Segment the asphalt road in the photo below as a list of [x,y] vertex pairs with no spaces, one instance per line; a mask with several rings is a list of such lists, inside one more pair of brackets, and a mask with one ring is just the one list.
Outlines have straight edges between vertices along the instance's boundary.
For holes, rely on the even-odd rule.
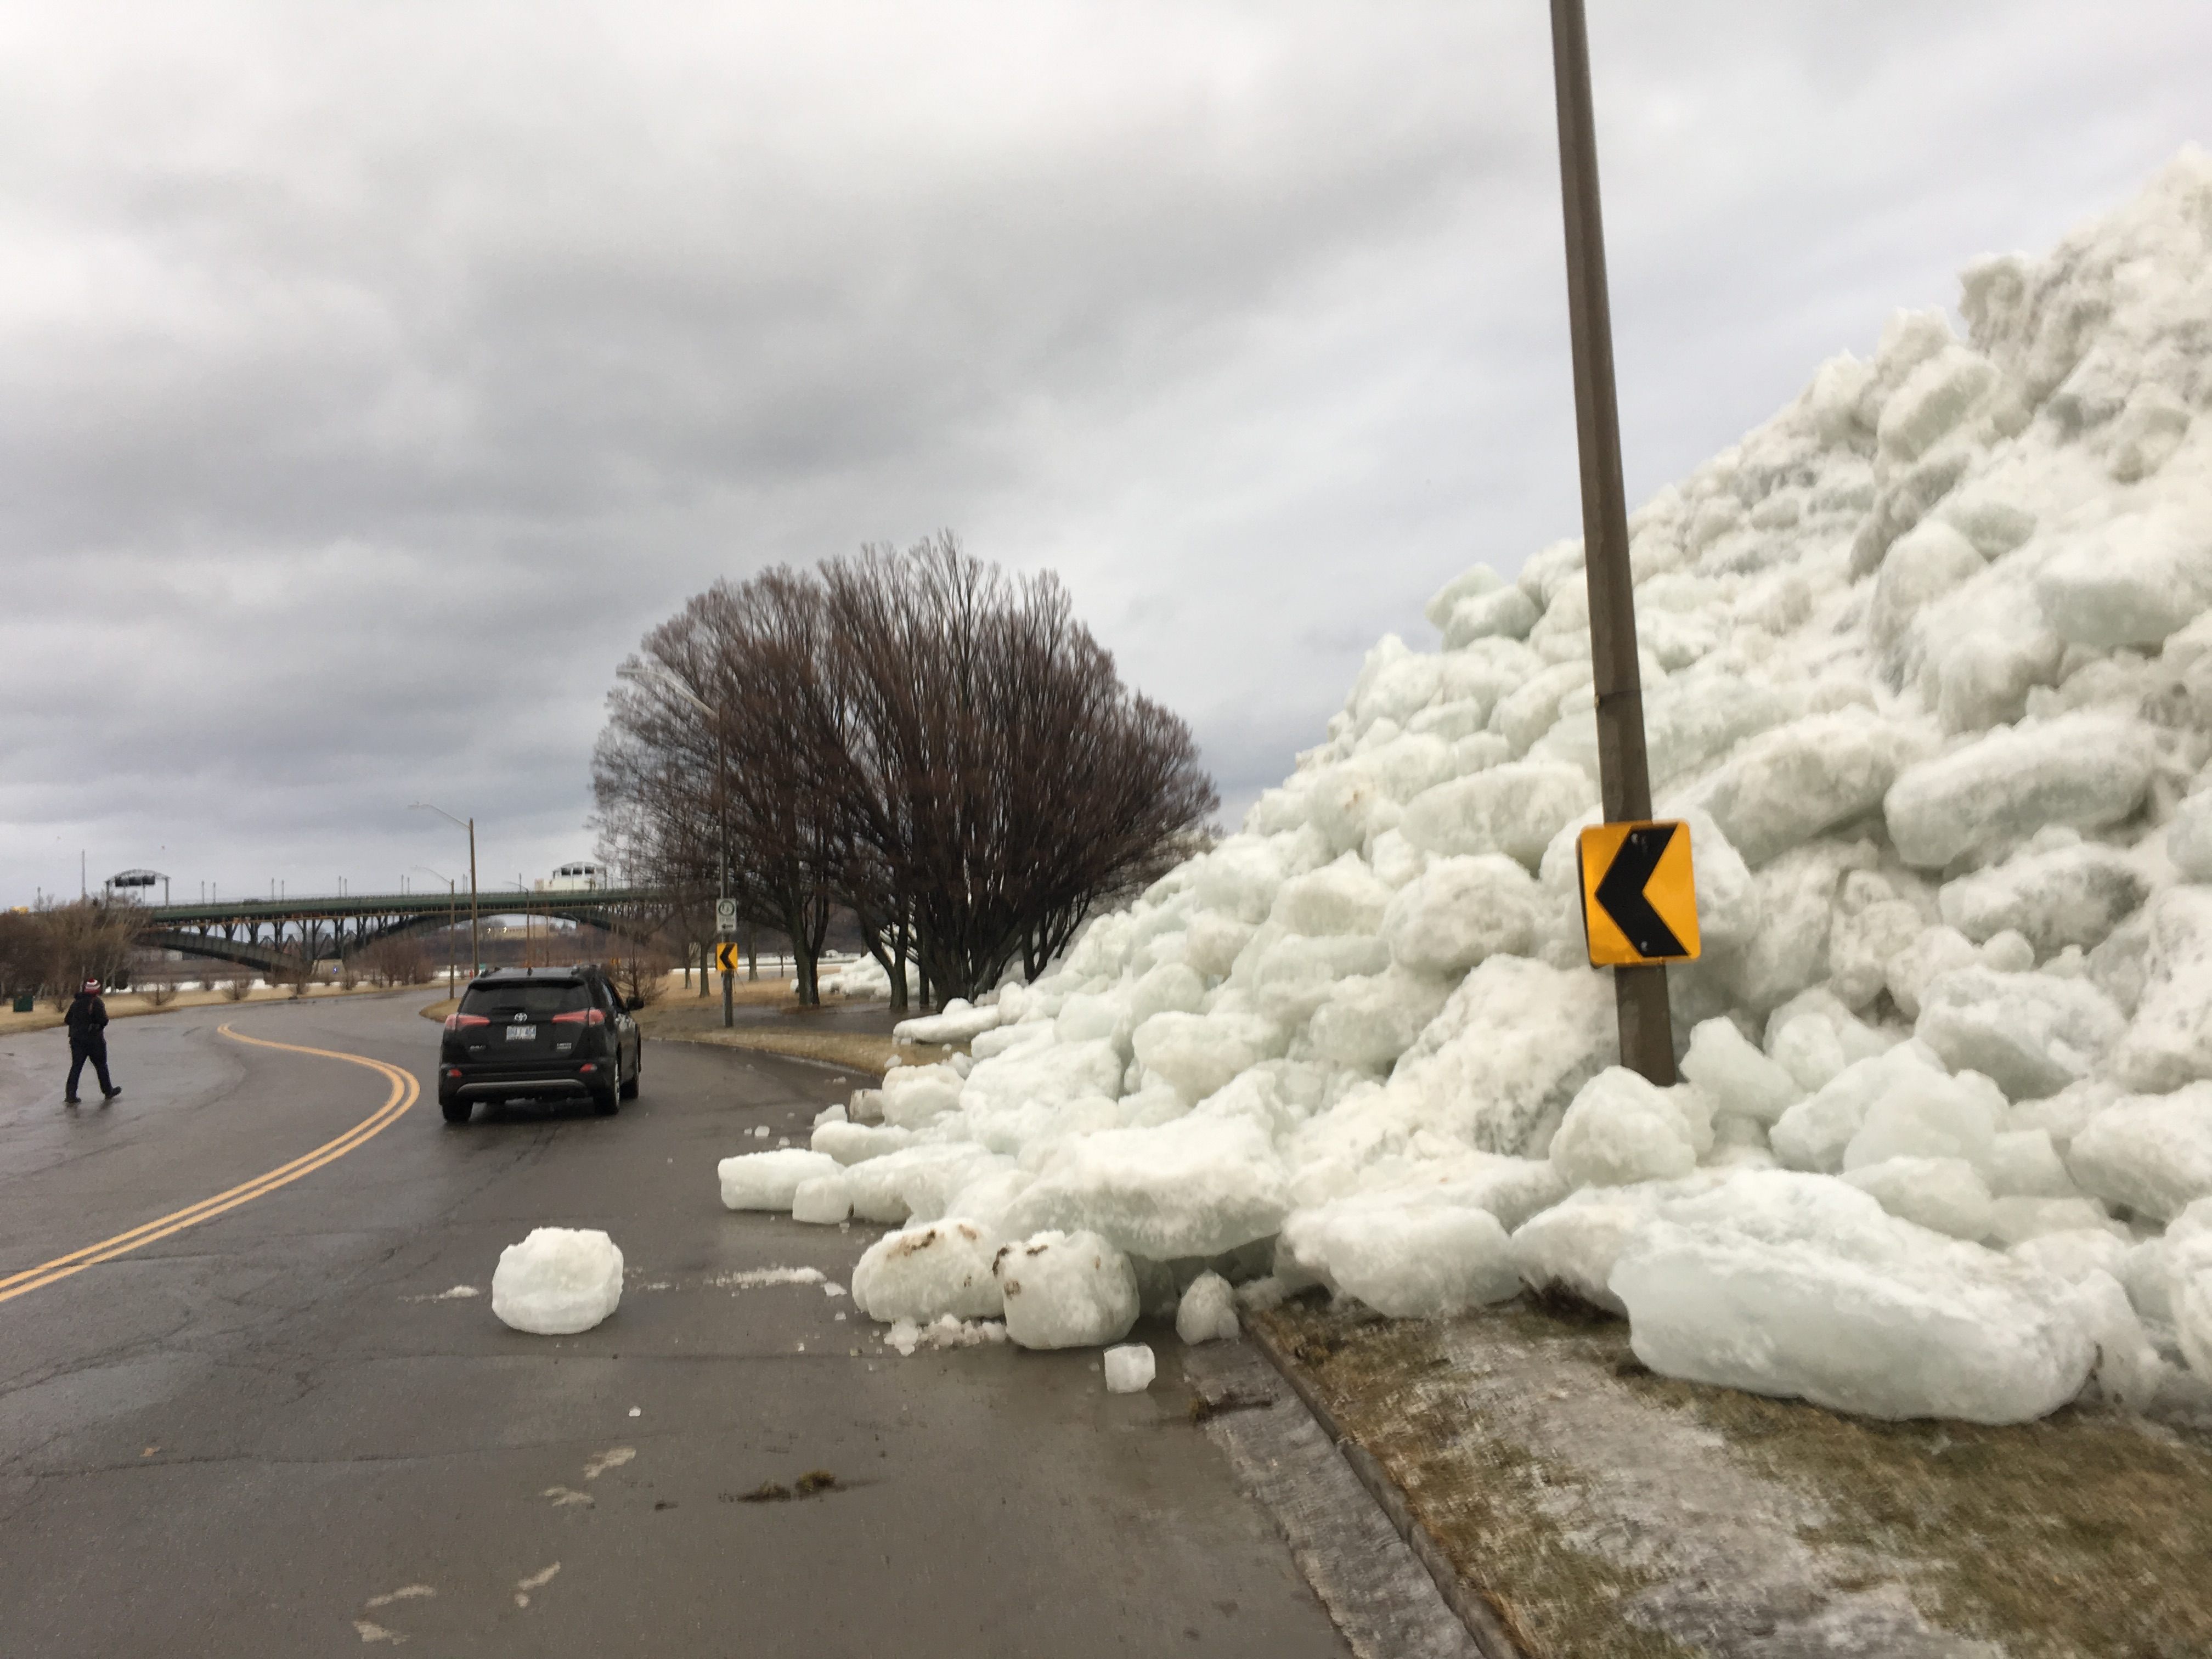
[[[24,1656],[350,1654],[403,1643],[420,1655],[887,1656],[1341,1656],[1346,1648],[1218,1446],[1190,1425],[1173,1334],[1152,1332],[1163,1376],[1146,1395],[1106,1395],[1095,1355],[979,1349],[898,1358],[838,1293],[873,1231],[814,1228],[720,1208],[712,1167],[720,1155],[803,1140],[813,1114],[854,1086],[823,1069],[724,1049],[648,1044],[641,1098],[608,1120],[582,1106],[506,1109],[449,1129],[428,1095],[400,1111],[405,1083],[356,1064],[229,1041],[216,1030],[383,1060],[427,1083],[435,1030],[414,1013],[421,995],[162,1014],[110,1028],[120,1100],[64,1110],[60,1032],[0,1038],[0,1655]],[[625,1252],[623,1306],[592,1333],[557,1340],[511,1333],[489,1313],[489,1282],[501,1248],[541,1224],[605,1227]],[[18,1274],[246,1185],[234,1208],[66,1276]],[[278,1186],[247,1185],[378,1117],[337,1156]],[[743,1498],[821,1469],[837,1487],[782,1503]],[[770,1267],[818,1269],[827,1283],[747,1283],[738,1276]]]

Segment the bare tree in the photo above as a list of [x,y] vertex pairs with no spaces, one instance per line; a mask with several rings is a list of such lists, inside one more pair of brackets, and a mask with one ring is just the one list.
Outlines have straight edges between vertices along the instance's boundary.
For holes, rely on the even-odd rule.
[[1110,656],[1075,619],[1066,593],[1049,574],[1016,579],[966,556],[947,534],[902,553],[873,547],[806,575],[775,569],[738,586],[720,583],[646,637],[645,652],[659,673],[618,690],[594,765],[602,831],[669,875],[712,886],[720,847],[731,848],[731,882],[742,914],[791,939],[803,1002],[818,1001],[816,965],[833,908],[849,906],[903,1006],[908,959],[919,964],[923,1000],[988,990],[1017,959],[1034,976],[1100,905],[1141,887],[1218,804],[1184,722],[1121,684]]
[[[867,849],[854,876],[878,872],[883,908],[908,914],[923,975],[943,995],[970,995],[995,983],[1018,956],[1033,977],[1103,899],[1126,893],[1218,804],[1184,722],[1121,684],[1111,657],[1075,619],[1066,592],[1048,573],[1016,580],[964,555],[949,533],[898,555],[878,548],[824,568],[842,684],[856,714],[843,741],[857,775],[839,794],[854,807],[854,840]],[[866,916],[866,881],[854,878],[853,903]]]
[[349,964],[379,987],[402,987],[426,982],[433,975],[428,951],[420,939],[404,934],[380,938],[349,958]]
[[30,914],[31,922],[43,945],[40,983],[57,1006],[65,1006],[81,983],[90,977],[113,989],[130,982],[131,957],[139,920],[137,905],[125,899],[110,901],[81,900],[64,904],[51,904]]
[[660,1000],[666,991],[668,976],[673,969],[666,954],[650,945],[631,945],[611,964],[611,973],[617,990],[629,1006],[640,1008],[649,1006]]

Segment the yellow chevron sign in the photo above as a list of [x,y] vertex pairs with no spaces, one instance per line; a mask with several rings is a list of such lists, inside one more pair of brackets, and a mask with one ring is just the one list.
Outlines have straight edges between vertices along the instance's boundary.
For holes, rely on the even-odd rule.
[[740,946],[737,944],[725,941],[715,945],[715,957],[720,970],[725,974],[734,974],[739,968]]
[[1689,827],[1680,821],[1611,823],[1583,830],[1577,847],[1588,956],[1592,965],[1644,965],[1697,959],[1701,951]]

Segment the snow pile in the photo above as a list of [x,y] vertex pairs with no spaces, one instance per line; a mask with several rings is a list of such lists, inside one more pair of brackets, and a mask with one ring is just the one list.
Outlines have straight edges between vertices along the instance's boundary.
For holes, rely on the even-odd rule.
[[999,1008],[988,1001],[981,1006],[956,997],[945,1004],[939,1014],[902,1020],[893,1028],[895,1041],[911,1043],[952,1044],[967,1042],[997,1026],[1002,1018]]
[[492,1279],[492,1309],[496,1317],[512,1328],[536,1334],[574,1334],[592,1329],[614,1312],[621,1297],[623,1267],[622,1253],[604,1231],[541,1227],[533,1230],[522,1243],[503,1249]]
[[[888,1000],[890,993],[890,978],[886,969],[871,957],[864,955],[833,967],[823,963],[817,970],[817,991],[823,999],[868,1000]],[[906,964],[909,988],[917,982],[915,969],[911,963]],[[794,994],[799,989],[796,980],[791,984]]]
[[[1895,316],[1871,359],[1833,358],[1781,414],[1638,510],[1631,524],[1651,776],[1661,813],[1692,825],[1705,958],[1669,975],[1684,1082],[1664,1091],[1618,1068],[1613,986],[1587,966],[1576,908],[1575,832],[1597,817],[1597,753],[1580,543],[1543,549],[1510,581],[1478,566],[1431,601],[1441,651],[1377,645],[1324,738],[1230,837],[1089,929],[1042,979],[918,1025],[973,1048],[946,1066],[902,1069],[813,1140],[866,1220],[930,1224],[961,1272],[884,1265],[914,1319],[983,1305],[972,1261],[990,1251],[1011,1339],[1038,1346],[1118,1341],[1139,1314],[1174,1315],[1210,1274],[1253,1304],[1316,1283],[1397,1316],[1442,1315],[1539,1286],[1619,1310],[1654,1369],[1882,1416],[2034,1417],[2082,1390],[2142,1404],[2191,1366],[2212,1377],[2212,158],[2188,151],[2133,203],[2037,259],[1987,258],[1964,275],[1965,340],[1936,312]],[[1218,1334],[1235,1316],[1210,1286],[1189,1325]],[[781,1164],[733,1187],[790,1202]]]

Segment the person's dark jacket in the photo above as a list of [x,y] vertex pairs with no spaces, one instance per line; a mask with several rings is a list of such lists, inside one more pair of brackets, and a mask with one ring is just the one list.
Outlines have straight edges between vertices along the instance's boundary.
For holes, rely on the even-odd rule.
[[102,1000],[97,994],[79,991],[64,1018],[72,1046],[88,1048],[104,1043],[104,1029],[110,1019]]

